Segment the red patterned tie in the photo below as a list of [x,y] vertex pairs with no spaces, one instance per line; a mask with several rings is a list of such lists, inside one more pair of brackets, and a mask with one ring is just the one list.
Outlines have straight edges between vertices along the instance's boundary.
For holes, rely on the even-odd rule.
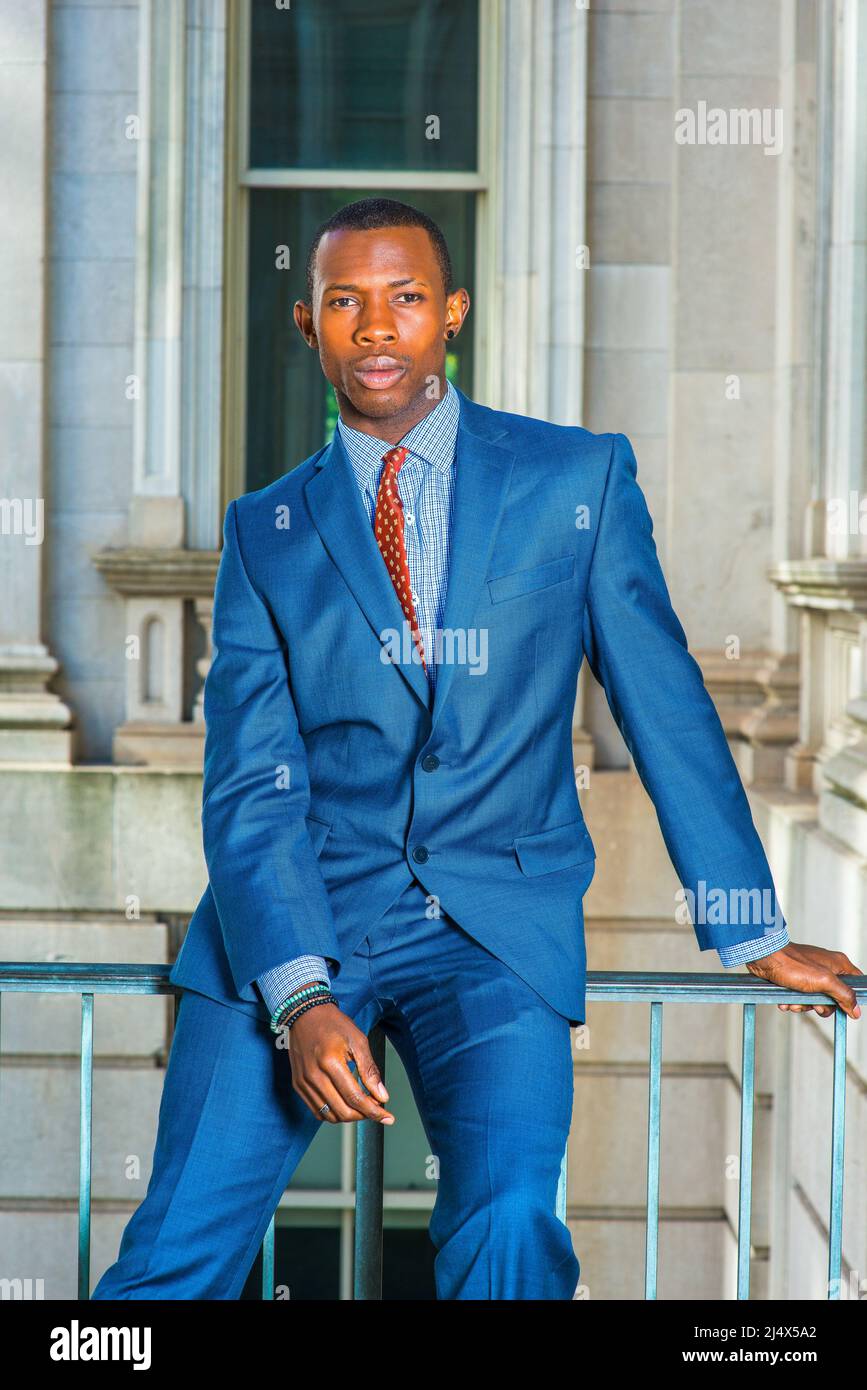
[[383,457],[384,465],[377,495],[374,519],[374,527],[376,540],[385,561],[402,609],[420,653],[423,666],[427,672],[421,635],[417,626],[411,591],[411,586],[404,535],[403,509],[397,486],[397,473],[409,455],[409,450],[397,445]]

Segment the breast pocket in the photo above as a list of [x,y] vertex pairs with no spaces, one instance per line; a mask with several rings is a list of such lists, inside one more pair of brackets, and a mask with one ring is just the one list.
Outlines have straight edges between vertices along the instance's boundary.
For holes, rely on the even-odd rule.
[[550,560],[531,568],[523,569],[501,577],[488,579],[487,584],[492,603],[498,603],[565,582],[573,577],[575,564],[574,553]]

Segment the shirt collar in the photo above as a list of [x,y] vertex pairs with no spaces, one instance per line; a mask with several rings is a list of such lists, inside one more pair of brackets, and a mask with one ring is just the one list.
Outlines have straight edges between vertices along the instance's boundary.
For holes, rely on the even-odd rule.
[[[447,381],[447,390],[441,401],[398,442],[412,454],[445,474],[453,465],[460,414],[460,399],[451,382]],[[348,426],[338,416],[337,429],[361,489],[374,487],[382,467],[383,456],[394,446],[388,442]]]

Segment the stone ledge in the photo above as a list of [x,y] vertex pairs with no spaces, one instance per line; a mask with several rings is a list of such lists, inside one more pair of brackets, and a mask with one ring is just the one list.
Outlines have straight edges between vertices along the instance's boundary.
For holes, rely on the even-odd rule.
[[211,551],[132,546],[128,547],[107,547],[91,553],[93,564],[115,591],[125,596],[148,596],[200,598],[213,596],[220,556],[220,551]]
[[867,559],[835,559],[823,557],[809,557],[800,559],[781,561],[768,571],[768,577],[786,596],[790,604],[796,606],[832,610],[867,611]]

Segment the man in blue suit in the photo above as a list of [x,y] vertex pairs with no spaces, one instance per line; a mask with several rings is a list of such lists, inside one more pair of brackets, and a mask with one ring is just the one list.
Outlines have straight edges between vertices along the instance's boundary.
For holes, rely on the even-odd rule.
[[456,288],[442,231],[421,212],[391,199],[352,203],[320,228],[309,253],[307,299],[295,305],[295,321],[334,389],[341,416],[332,442],[273,484],[229,503],[213,615],[214,659],[205,687],[206,740],[202,820],[209,880],[170,976],[184,990],[162,1098],[151,1181],[93,1298],[237,1299],[281,1194],[321,1123],[394,1122],[366,1035],[380,1021],[404,1062],[439,1172],[431,1229],[438,1299],[572,1299],[580,1267],[554,1201],[573,1102],[570,1026],[585,1021],[585,951],[582,900],[594,874],[595,850],[579,805],[572,763],[571,721],[580,664],[587,657],[648,791],[689,906],[699,946],[784,986],[825,994],[856,1018],[855,994],[839,975],[859,972],[844,954],[789,942],[771,875],[724,732],[669,599],[629,439],[486,409],[445,381],[445,343],[459,331],[470,306],[466,290]]

